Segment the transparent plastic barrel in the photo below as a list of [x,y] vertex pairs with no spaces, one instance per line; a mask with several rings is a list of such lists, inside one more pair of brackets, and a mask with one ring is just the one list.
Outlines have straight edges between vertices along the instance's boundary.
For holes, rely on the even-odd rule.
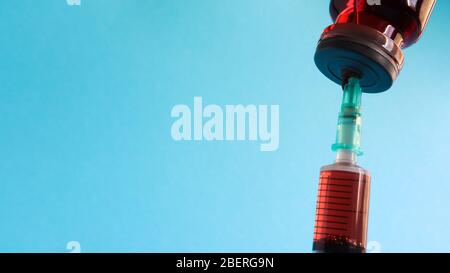
[[321,169],[317,202],[314,234],[313,251],[318,252],[364,253],[366,251],[367,241],[368,222],[370,187],[370,176],[369,172],[358,166],[344,163],[336,163],[336,164],[325,166]]

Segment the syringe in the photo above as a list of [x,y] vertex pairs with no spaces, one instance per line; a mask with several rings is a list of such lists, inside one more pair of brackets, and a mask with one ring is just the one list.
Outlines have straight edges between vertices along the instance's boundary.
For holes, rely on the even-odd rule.
[[336,153],[335,163],[321,168],[314,233],[313,252],[357,252],[361,253],[366,251],[370,186],[370,175],[368,171],[357,165],[357,157],[362,154],[360,147],[361,125],[361,98],[362,92],[358,78],[349,78],[343,89],[343,97],[338,121],[336,143],[331,146]]

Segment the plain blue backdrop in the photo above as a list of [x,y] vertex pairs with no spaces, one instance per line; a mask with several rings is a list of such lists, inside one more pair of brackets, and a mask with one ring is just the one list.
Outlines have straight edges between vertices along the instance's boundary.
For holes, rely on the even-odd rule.
[[[1,2],[0,17],[0,252],[66,252],[67,241],[79,241],[83,252],[229,252],[311,252],[316,195],[320,167],[334,160],[330,147],[334,140],[341,93],[339,87],[325,78],[314,66],[313,57],[316,43],[324,27],[330,24],[328,1],[286,0],[157,0],[81,0],[81,6],[68,6],[65,0],[10,0]],[[395,86],[386,93],[363,96],[363,156],[359,163],[372,172],[369,241],[378,241],[382,252],[450,252],[450,142],[450,67],[448,18],[450,1],[439,1],[425,33],[419,43],[405,50],[406,64]],[[205,104],[280,104],[280,146],[277,152],[259,152],[259,142],[175,142],[170,135],[172,107],[178,103],[192,105],[194,96],[202,96]]]

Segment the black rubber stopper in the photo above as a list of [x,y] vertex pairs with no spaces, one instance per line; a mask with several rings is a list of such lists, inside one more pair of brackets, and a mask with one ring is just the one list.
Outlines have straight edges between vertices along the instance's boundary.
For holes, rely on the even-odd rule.
[[316,50],[315,59],[316,65],[323,74],[333,81],[342,86],[350,76],[355,76],[360,78],[360,82],[363,92],[370,93],[378,93],[388,90],[396,79],[403,65],[404,57],[401,48],[391,39],[380,32],[367,26],[354,24],[336,24],[323,33]]

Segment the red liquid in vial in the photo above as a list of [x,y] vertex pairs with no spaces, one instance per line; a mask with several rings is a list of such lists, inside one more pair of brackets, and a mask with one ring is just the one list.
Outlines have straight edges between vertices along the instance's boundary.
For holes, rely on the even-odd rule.
[[365,252],[367,241],[368,211],[369,205],[370,181],[370,176],[364,172],[355,172],[335,170],[327,170],[321,171],[317,204],[315,225],[313,250],[317,252],[354,252],[361,253]]
[[381,1],[380,5],[375,4],[378,1],[358,0],[331,0],[330,12],[335,24],[346,23],[362,24],[378,30],[385,35],[395,41],[399,41],[401,47],[407,47],[414,43],[419,39],[425,28],[434,6],[437,0],[423,0],[407,1],[397,0]]

